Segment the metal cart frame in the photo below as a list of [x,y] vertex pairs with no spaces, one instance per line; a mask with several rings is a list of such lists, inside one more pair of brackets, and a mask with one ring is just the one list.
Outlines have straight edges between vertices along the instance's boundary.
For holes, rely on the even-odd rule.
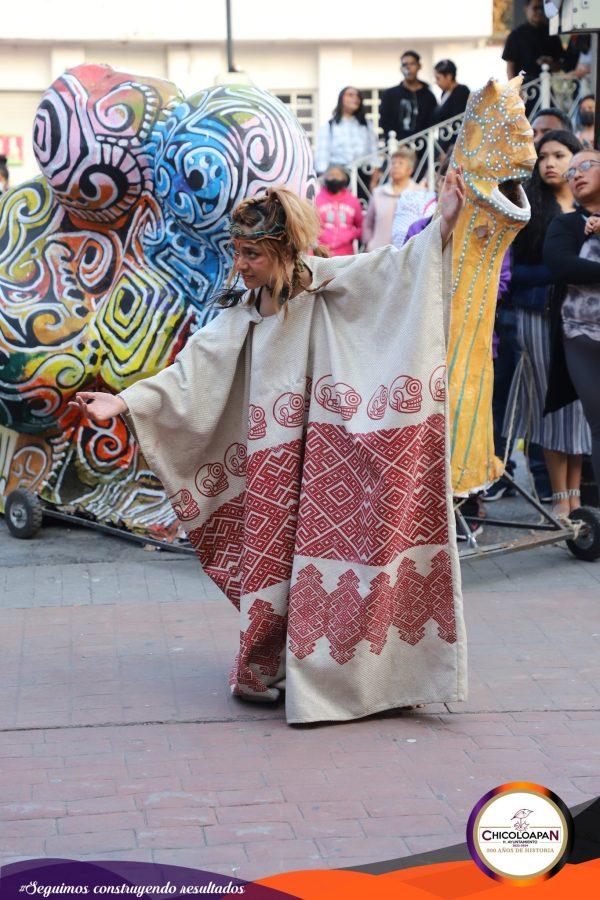
[[[472,559],[525,550],[540,546],[555,544],[565,541],[569,549],[577,558],[590,561],[600,558],[600,508],[583,506],[573,511],[568,518],[557,517],[517,483],[506,471],[503,477],[516,492],[541,515],[544,521],[540,522],[530,522],[510,520],[498,518],[463,515],[458,505],[455,509],[455,514],[467,536],[467,547],[459,552],[460,559]],[[539,533],[528,537],[489,545],[479,545],[469,526],[470,521],[491,526],[531,531]]]

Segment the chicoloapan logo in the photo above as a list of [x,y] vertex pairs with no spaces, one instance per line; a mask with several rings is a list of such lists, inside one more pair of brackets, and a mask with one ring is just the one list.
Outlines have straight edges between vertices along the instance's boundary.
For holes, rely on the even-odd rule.
[[496,880],[513,884],[526,885],[549,878],[556,874],[567,860],[572,846],[573,828],[570,812],[560,798],[543,786],[527,782],[514,782],[498,786],[482,797],[471,813],[467,827],[467,839],[470,852],[476,864],[488,875]]

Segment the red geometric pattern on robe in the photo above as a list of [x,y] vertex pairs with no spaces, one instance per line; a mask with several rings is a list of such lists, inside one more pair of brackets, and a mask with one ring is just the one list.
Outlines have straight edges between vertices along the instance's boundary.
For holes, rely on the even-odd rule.
[[448,543],[445,486],[445,426],[443,414],[433,414],[420,424],[359,434],[351,434],[339,425],[309,423],[307,434],[296,542],[296,554],[378,566],[387,565],[408,548],[420,545]]
[[457,640],[453,596],[450,556],[445,551],[441,551],[432,559],[431,570],[425,578],[417,572],[415,562],[411,559],[405,558],[401,561],[395,588],[396,601],[393,605],[393,624],[398,629],[401,639],[414,646],[424,637],[426,623],[431,620],[437,622],[439,638],[449,643],[453,643]]
[[430,621],[437,623],[439,639],[451,644],[457,640],[454,610],[454,599],[450,555],[442,549],[432,559],[429,573],[422,575],[418,572],[414,561],[405,557],[400,563],[396,579],[392,586],[388,573],[381,573],[371,580],[369,593],[363,598],[358,590],[360,582],[355,572],[349,569],[339,576],[336,589],[329,593],[323,586],[323,575],[315,565],[309,564],[299,571],[296,582],[291,588],[289,601],[288,634],[290,651],[300,660],[314,652],[316,642],[322,637],[327,637],[332,658],[341,665],[353,658],[356,647],[362,639],[370,641],[370,652],[380,655],[387,641],[389,630],[394,625],[403,641],[415,647],[425,635],[425,626]]
[[235,606],[239,611],[242,592],[240,572],[240,562],[243,544],[244,526],[245,492],[224,503],[215,511],[203,525],[190,531],[188,535],[191,544],[197,555],[204,570]]
[[246,475],[246,490],[233,500],[223,503],[203,525],[189,532],[189,538],[205,571],[239,610],[242,595],[254,593],[291,578],[297,520],[302,440],[296,440],[255,452],[248,459]]
[[[239,609],[241,596],[253,593],[291,578],[294,553],[369,565],[386,565],[410,546],[447,542],[444,465],[444,419],[436,414],[421,424],[357,435],[348,434],[341,425],[309,423],[302,473],[301,469],[303,442],[299,439],[251,454],[248,461],[246,492],[220,506],[204,524],[189,534],[205,571]],[[385,573],[374,578],[369,595],[362,599],[357,589],[357,578],[350,570],[340,577],[336,590],[330,595],[322,589],[320,571],[306,566],[293,589],[294,614],[289,633],[292,649],[300,658],[313,651],[315,641],[327,633],[334,658],[343,663],[352,657],[356,644],[364,638],[370,640],[372,652],[382,652],[392,617],[403,639],[414,644],[423,636],[418,623],[432,617],[420,604],[421,579],[410,560],[404,560],[394,589]],[[396,601],[396,594],[405,597],[405,608],[401,610]],[[304,482],[298,515],[298,495],[301,476]],[[447,587],[441,572],[439,576],[443,594]],[[451,605],[450,629],[454,628]],[[452,586],[449,570],[446,581]],[[439,625],[445,620],[440,612]]]
[[279,669],[282,655],[285,650],[287,617],[276,614],[271,604],[261,599],[255,599],[248,612],[250,623],[246,631],[240,633],[240,649],[230,676],[230,683],[236,685],[245,685],[259,692],[267,691],[267,687],[250,666],[256,666],[264,676],[275,676]]
[[313,652],[317,640],[326,633],[328,616],[327,604],[329,599],[329,595],[322,586],[322,575],[314,565],[310,564],[299,572],[297,579],[290,592],[290,599],[288,619],[288,637],[290,650],[297,658],[301,659]]
[[246,503],[242,560],[243,594],[252,594],[291,578],[297,524],[303,442],[300,438],[252,454],[248,460],[246,479]]

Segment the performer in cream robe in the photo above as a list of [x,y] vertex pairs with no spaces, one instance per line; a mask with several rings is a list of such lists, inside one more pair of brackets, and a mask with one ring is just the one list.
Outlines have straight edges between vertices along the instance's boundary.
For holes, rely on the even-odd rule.
[[441,203],[442,215],[402,249],[387,247],[355,257],[324,259],[299,253],[309,247],[294,245],[288,192],[278,189],[266,194],[258,227],[233,226],[240,253],[265,241],[292,261],[289,297],[278,314],[265,315],[278,289],[264,293],[256,286],[192,337],[170,367],[116,395],[81,393],[79,407],[97,421],[121,412],[135,432],[149,466],[161,478],[206,572],[240,611],[240,649],[231,674],[231,691],[248,700],[276,700],[285,687],[286,719],[291,723],[352,719],[396,707],[466,698],[466,648],[452,502],[445,370],[449,312],[451,248],[443,250],[465,197],[461,174],[452,176]]

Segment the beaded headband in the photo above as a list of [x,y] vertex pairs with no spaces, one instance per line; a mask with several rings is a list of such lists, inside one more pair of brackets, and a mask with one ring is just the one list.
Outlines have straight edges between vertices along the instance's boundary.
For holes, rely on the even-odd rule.
[[257,229],[253,231],[247,231],[237,223],[232,223],[229,230],[232,238],[238,238],[249,241],[258,241],[266,239],[281,240],[285,234],[285,226],[281,224],[275,224],[269,229]]

